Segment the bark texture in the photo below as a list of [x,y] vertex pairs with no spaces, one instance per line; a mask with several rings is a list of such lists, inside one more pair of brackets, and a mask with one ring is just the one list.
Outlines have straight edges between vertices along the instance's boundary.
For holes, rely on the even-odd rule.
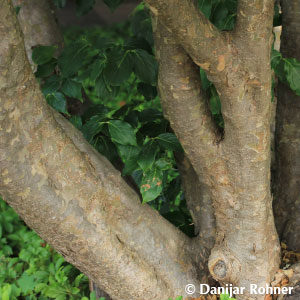
[[[272,213],[272,199],[270,189],[270,136],[271,82],[270,53],[272,41],[272,33],[273,1],[239,1],[238,16],[238,24],[233,33],[221,33],[198,12],[193,5],[193,1],[162,0],[146,0],[153,15],[153,27],[155,35],[156,55],[159,62],[159,74],[158,85],[164,113],[182,144],[186,154],[201,182],[206,187],[203,191],[208,190],[214,206],[216,221],[216,240],[209,259],[209,269],[212,276],[222,284],[231,283],[235,286],[246,287],[246,293],[237,299],[263,299],[265,296],[249,295],[249,287],[252,282],[262,287],[271,280],[279,265],[279,246]],[[215,84],[222,103],[222,112],[225,123],[225,134],[223,139],[219,134],[209,112],[205,97],[201,89],[197,64],[207,71],[208,78]],[[198,198],[194,196],[195,206],[200,204],[202,200],[200,192]]]
[[[280,238],[287,243],[288,248],[300,252],[300,154],[300,96],[298,96],[284,84],[279,83],[278,90],[278,98],[276,118],[276,172],[274,186],[275,195],[274,196],[274,210],[276,225]],[[283,14],[283,28],[281,38],[281,51],[284,57],[294,57],[300,60],[300,0],[285,0],[281,2]]]
[[13,0],[13,5],[20,8],[18,15],[18,20],[23,32],[26,50],[29,61],[33,66],[32,57],[32,50],[35,46],[40,45],[57,45],[60,50],[63,44],[63,38],[59,29],[55,16],[54,11],[51,7],[51,4],[49,0]]
[[147,205],[142,205],[137,194],[126,184],[119,174],[105,158],[100,155],[88,144],[77,130],[60,115],[48,107],[40,91],[27,59],[21,34],[13,8],[9,0],[2,0],[0,6],[0,50],[1,54],[0,71],[0,193],[30,227],[49,243],[69,261],[91,278],[114,299],[131,300],[160,300],[185,294],[183,290],[186,283],[193,282],[199,283],[203,274],[197,267],[199,254],[199,250],[194,248],[190,240]]

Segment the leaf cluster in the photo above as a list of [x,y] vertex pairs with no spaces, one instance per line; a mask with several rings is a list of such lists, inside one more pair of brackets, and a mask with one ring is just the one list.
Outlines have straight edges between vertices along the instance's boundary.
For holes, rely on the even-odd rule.
[[0,197],[0,299],[5,300],[28,299],[33,300],[38,299],[42,300],[51,299],[58,299],[63,300],[67,299],[96,300],[95,294],[89,292],[88,283],[88,278],[71,265],[67,263],[61,255],[57,253],[24,224],[13,210]]

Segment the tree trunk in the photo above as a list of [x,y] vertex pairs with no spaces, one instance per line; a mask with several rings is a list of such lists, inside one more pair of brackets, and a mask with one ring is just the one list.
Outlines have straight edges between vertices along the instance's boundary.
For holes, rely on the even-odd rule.
[[[164,113],[182,144],[191,169],[181,169],[182,174],[196,178],[198,197],[189,197],[189,206],[200,234],[194,240],[187,237],[148,206],[140,203],[139,197],[126,183],[112,165],[86,142],[78,131],[60,115],[47,106],[29,66],[17,21],[10,0],[2,0],[0,7],[0,35],[4,37],[0,42],[0,193],[25,221],[69,261],[91,278],[114,299],[131,300],[164,300],[186,294],[184,288],[189,282],[198,285],[207,281],[207,260],[210,273],[222,285],[231,284],[245,288],[244,294],[236,295],[238,299],[264,299],[264,295],[250,294],[249,284],[263,286],[270,282],[279,265],[279,246],[274,224],[270,188],[270,121],[271,87],[270,53],[272,41],[273,1],[238,0],[237,25],[233,33],[220,33],[194,5],[192,0],[146,0],[153,14],[156,55],[159,62],[159,76],[158,85]],[[224,136],[219,133],[211,115],[201,86],[198,65],[204,69],[220,95],[225,126]],[[200,204],[210,206],[211,200],[214,208],[215,224],[210,212],[210,223],[203,226],[200,213],[196,213]],[[194,189],[185,182],[186,193],[191,193]]]
[[[298,96],[283,83],[279,83],[278,90],[278,99],[276,117],[276,172],[274,186],[274,212],[277,229],[280,237],[287,245],[290,250],[300,251],[300,155],[300,96]],[[294,57],[300,60],[300,0],[286,0],[281,3],[283,14],[283,28],[281,38],[281,51],[284,57]]]

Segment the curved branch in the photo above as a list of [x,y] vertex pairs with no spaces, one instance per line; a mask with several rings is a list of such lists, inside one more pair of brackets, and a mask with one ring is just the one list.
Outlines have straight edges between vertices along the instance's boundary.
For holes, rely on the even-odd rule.
[[13,0],[14,7],[19,6],[20,10],[18,14],[18,20],[23,32],[26,51],[30,63],[33,65],[32,58],[32,48],[38,45],[57,45],[61,50],[63,43],[63,38],[58,26],[58,25],[55,21],[54,11],[51,9],[50,5],[49,0],[32,0],[28,1],[18,0]]
[[[218,158],[218,149],[217,142],[219,138],[217,128],[213,121],[207,105],[205,97],[201,89],[201,82],[198,68],[174,39],[172,34],[163,25],[159,24],[158,26],[154,26],[154,31],[156,50],[156,54],[159,64],[159,71],[158,86],[165,117],[170,121],[171,126],[181,143],[187,155],[198,175],[203,172],[203,162],[212,162]],[[154,16],[154,23],[157,22]]]
[[181,45],[184,49],[197,65],[201,67],[207,71],[211,78],[218,77],[217,81],[221,80],[225,82],[224,76],[219,76],[232,59],[232,54],[225,37],[204,15],[196,6],[195,1],[189,0],[145,0],[154,16],[158,17],[161,23],[162,23],[173,33],[177,43]]
[[148,206],[141,204],[138,197],[106,159],[100,155],[86,142],[78,131],[60,115],[47,106],[36,82],[27,60],[22,38],[10,0],[3,0],[0,5],[0,50],[1,55],[0,66],[1,79],[0,88],[0,192],[4,199],[11,205],[30,227],[62,254],[69,261],[90,277],[115,299],[137,299],[159,300],[184,294],[183,289],[187,282],[198,282],[197,267],[193,261],[189,239]]

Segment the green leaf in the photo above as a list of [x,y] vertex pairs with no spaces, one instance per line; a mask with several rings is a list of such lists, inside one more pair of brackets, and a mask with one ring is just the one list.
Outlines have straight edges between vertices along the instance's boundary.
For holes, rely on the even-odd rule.
[[61,79],[60,77],[56,75],[52,75],[51,77],[47,78],[47,79],[43,85],[42,90],[43,93],[45,97],[49,94],[51,94],[57,91],[60,87],[61,83]]
[[57,60],[53,58],[53,59],[49,60],[51,61],[47,63],[42,65],[38,65],[37,70],[35,73],[35,75],[37,78],[41,78],[50,76],[54,71],[55,67],[57,63]]
[[156,87],[153,86],[142,82],[138,84],[138,91],[143,95],[146,100],[150,100],[154,99],[157,95],[157,91]]
[[104,125],[103,118],[103,116],[101,115],[96,115],[92,117],[91,117],[88,122],[83,125],[82,130],[84,137],[88,140],[86,141],[91,142],[95,135],[96,135],[101,132],[102,129]]
[[207,78],[206,72],[201,68],[200,67],[200,71],[201,85],[203,90],[206,91],[212,86],[212,84]]
[[225,26],[227,20],[228,10],[226,4],[223,2],[219,2],[215,8],[213,13],[212,20],[213,23],[218,29],[223,30]]
[[159,148],[155,140],[151,140],[143,146],[141,151],[138,157],[137,162],[140,167],[144,172],[151,168],[153,166],[157,152],[159,151]]
[[129,78],[129,77],[132,72],[132,64],[129,53],[120,48],[115,48],[109,53],[108,58],[108,62],[104,70],[104,75],[108,83],[112,85],[120,85]]
[[177,138],[174,134],[170,133],[165,133],[161,134],[156,138],[158,142],[164,149],[174,151],[181,152],[183,151],[181,146]]
[[285,61],[284,68],[285,72],[287,81],[291,89],[299,96],[300,96],[300,61],[294,58],[284,58],[284,63]]
[[41,65],[46,63],[50,61],[52,58],[57,48],[56,46],[38,46],[34,48],[32,54],[32,59],[35,64]]
[[206,17],[207,18],[209,19],[211,14],[212,6],[212,1],[208,0],[198,0],[198,7]]
[[221,113],[221,104],[219,96],[214,87],[212,90],[211,88],[212,94],[212,96],[210,98],[210,103],[209,101],[211,113],[214,115],[222,114]]
[[108,126],[111,137],[113,141],[118,143],[122,145],[131,145],[135,146],[137,145],[136,138],[134,130],[131,125],[126,122],[119,120],[110,120],[108,124]]
[[133,65],[134,71],[139,79],[144,82],[149,84],[153,84],[156,83],[157,77],[157,68],[158,70],[157,62],[154,57],[144,50],[140,49],[136,49],[138,50],[132,50],[130,53],[131,58]]
[[113,11],[124,1],[122,0],[103,0],[104,3],[109,7],[111,11]]
[[112,162],[113,162],[119,157],[116,146],[115,145],[108,137],[100,135],[95,138],[95,140],[93,140],[92,144],[98,152],[102,154],[106,157]]
[[82,38],[82,39],[76,41],[65,47],[61,55],[58,59],[58,65],[61,71],[63,77],[69,77],[76,73],[85,65],[89,62],[91,58],[99,52],[94,51],[91,47],[87,40]]
[[140,190],[141,193],[143,198],[143,203],[151,201],[155,199],[161,194],[162,190],[162,182],[163,174],[161,170],[157,168],[152,168],[143,174]]
[[82,85],[79,83],[71,79],[66,79],[62,85],[61,90],[64,94],[72,98],[75,98],[81,100],[82,103],[83,99],[82,101],[82,95],[81,91]]
[[1,299],[4,300],[10,300],[11,291],[12,289],[10,284],[5,284],[2,288]]
[[106,58],[102,57],[96,59],[91,66],[90,73],[90,77],[89,77],[91,81],[95,81],[99,76],[102,72],[106,63]]
[[95,91],[98,97],[102,99],[104,99],[112,94],[112,90],[110,86],[106,82],[104,77],[102,73],[98,78],[95,83]]
[[55,93],[49,94],[46,97],[46,99],[49,105],[53,107],[53,108],[59,112],[63,113],[68,114],[66,104],[66,99],[62,93],[58,92],[53,92]]
[[17,280],[18,285],[21,289],[22,293],[25,294],[29,292],[34,290],[35,286],[34,275],[28,275],[27,273],[23,273],[23,274],[20,279]]
[[76,11],[77,15],[80,16],[81,16],[87,13],[93,8],[95,4],[95,0],[76,0],[76,6],[77,4]]

